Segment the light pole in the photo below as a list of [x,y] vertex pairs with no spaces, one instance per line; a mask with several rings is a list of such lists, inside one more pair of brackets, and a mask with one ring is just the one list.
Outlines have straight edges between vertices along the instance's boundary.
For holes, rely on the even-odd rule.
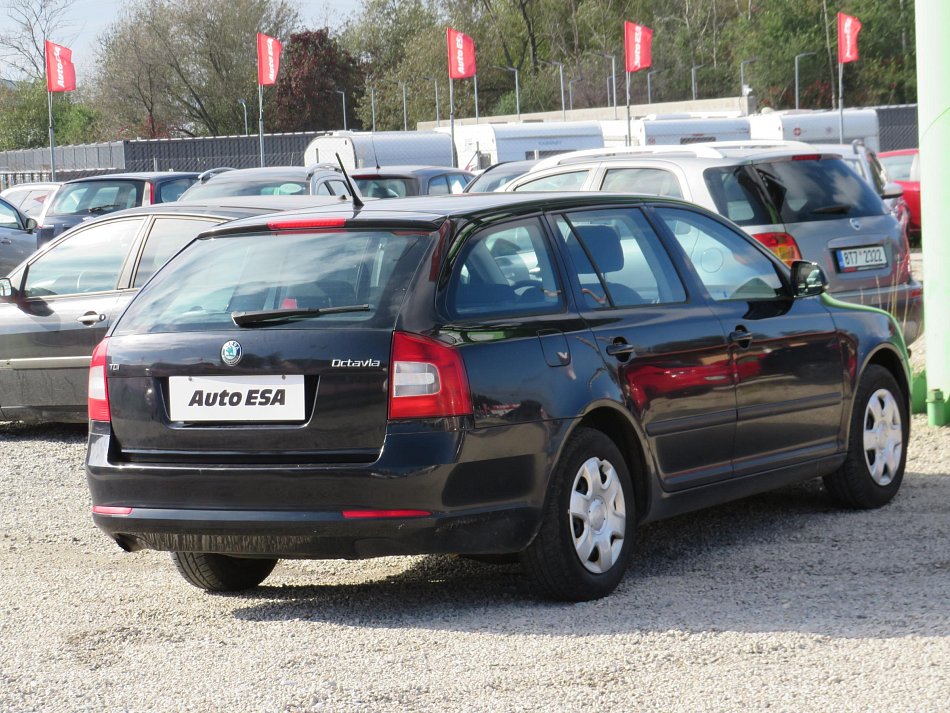
[[647,94],[648,104],[652,104],[652,76],[664,70],[652,70],[647,72]]
[[692,90],[692,97],[693,101],[697,100],[697,75],[698,69],[703,67],[706,65],[702,64],[703,65],[696,65],[692,66],[691,70]]
[[243,114],[245,131],[245,136],[249,135],[248,119],[246,101],[243,99],[239,99],[238,101],[241,105],[243,110]]
[[584,81],[584,78],[577,78],[569,80],[568,84],[569,104],[570,109],[573,111],[574,107],[573,96],[573,85]]
[[440,105],[439,98],[438,79],[430,76],[422,77],[423,80],[428,80],[433,81],[435,93],[435,98],[436,120],[437,126],[441,125],[440,124]]
[[745,96],[746,85],[745,80],[745,76],[744,71],[745,65],[753,63],[757,61],[757,57],[753,57],[740,62],[740,95]]
[[516,102],[516,113],[519,122],[521,121],[520,102],[519,70],[515,67],[496,65],[494,68],[512,72],[514,73],[515,86]]
[[376,113],[375,90],[375,85],[370,85],[371,103],[371,109],[372,131],[376,133]]
[[800,53],[795,56],[795,110],[799,109],[799,96],[800,98],[799,89],[799,63],[801,58],[816,55],[816,52],[807,52],[803,53]]
[[347,130],[346,107],[345,95],[345,91],[341,90],[334,90],[341,95],[342,103],[343,127],[344,132]]
[[561,104],[562,108],[562,120],[566,121],[566,108],[565,103],[564,80],[564,71],[563,73],[564,66],[562,62],[551,61],[547,60],[540,60],[541,63],[546,65],[557,66],[559,71]]
[[[616,84],[616,55],[605,53],[601,53],[602,56],[611,60],[611,75],[610,80],[612,84],[614,114],[616,120],[618,116],[617,91]],[[609,95],[610,83],[608,86],[608,105],[610,100]]]

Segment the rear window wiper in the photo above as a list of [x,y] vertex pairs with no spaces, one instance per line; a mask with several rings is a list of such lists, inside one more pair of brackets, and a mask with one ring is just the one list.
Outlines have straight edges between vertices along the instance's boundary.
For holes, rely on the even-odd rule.
[[291,308],[271,310],[247,311],[236,311],[231,313],[231,319],[238,326],[252,326],[257,324],[274,323],[289,321],[296,318],[302,318],[319,317],[324,315],[354,312],[366,312],[372,309],[369,304],[359,304],[333,307],[315,308]]
[[814,209],[810,211],[811,213],[832,214],[843,214],[847,213],[851,210],[852,206],[848,204],[836,203]]
[[120,208],[121,206],[117,204],[106,204],[88,208],[87,212],[91,214],[98,214],[106,212],[112,212]]

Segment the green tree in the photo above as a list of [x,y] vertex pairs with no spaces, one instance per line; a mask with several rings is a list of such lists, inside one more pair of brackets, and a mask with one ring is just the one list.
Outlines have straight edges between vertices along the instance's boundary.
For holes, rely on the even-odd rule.
[[[8,150],[43,147],[48,145],[48,112],[46,82],[42,80],[19,81],[13,88],[0,89],[0,150]],[[98,113],[73,93],[53,94],[53,119],[57,144],[87,143],[102,140]]]

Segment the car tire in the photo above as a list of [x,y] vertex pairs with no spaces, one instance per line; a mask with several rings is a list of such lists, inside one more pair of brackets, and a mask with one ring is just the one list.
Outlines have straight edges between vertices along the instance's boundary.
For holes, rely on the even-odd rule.
[[535,590],[544,597],[564,601],[586,601],[603,597],[613,591],[623,578],[631,556],[634,506],[633,490],[629,471],[623,457],[614,442],[600,431],[580,427],[571,435],[553,472],[538,534],[521,556],[522,565]]
[[212,592],[227,592],[244,590],[255,587],[265,580],[277,564],[278,559],[242,558],[212,553],[188,552],[173,552],[172,557],[178,571],[183,578],[194,586]]
[[880,507],[891,501],[901,487],[906,461],[906,447],[909,437],[909,417],[907,400],[890,372],[881,366],[871,365],[866,370],[861,380],[854,402],[846,460],[839,469],[823,478],[825,486],[832,499],[840,506],[855,509],[867,509]]

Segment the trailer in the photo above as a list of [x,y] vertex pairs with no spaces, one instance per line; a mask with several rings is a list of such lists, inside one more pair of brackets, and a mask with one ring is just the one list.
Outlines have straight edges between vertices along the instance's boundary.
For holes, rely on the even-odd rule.
[[[677,145],[715,141],[749,140],[750,136],[750,127],[746,117],[697,117],[686,114],[675,115],[653,115],[629,121],[630,146]],[[627,145],[628,135],[628,125],[626,120],[605,120],[599,122],[603,131],[605,147],[617,147]]]
[[[471,170],[481,169],[500,162],[537,159],[575,150],[604,147],[603,136],[598,122],[513,122],[505,123],[458,124],[455,127],[455,146],[460,168]],[[449,135],[450,127],[442,126],[434,130]]]
[[842,142],[840,134],[840,120],[839,113],[835,111],[820,111],[798,110],[765,112],[748,117],[752,139],[789,140],[801,141],[809,143],[849,143],[855,140],[861,140],[869,148],[875,151],[879,151],[879,122],[877,112],[872,109],[849,109],[844,111],[844,134]]
[[380,131],[376,132],[334,131],[313,139],[307,147],[304,156],[304,163],[308,166],[320,163],[336,163],[336,154],[341,157],[344,167],[348,169],[394,165],[418,165],[453,166],[455,157],[450,136],[433,131]]

